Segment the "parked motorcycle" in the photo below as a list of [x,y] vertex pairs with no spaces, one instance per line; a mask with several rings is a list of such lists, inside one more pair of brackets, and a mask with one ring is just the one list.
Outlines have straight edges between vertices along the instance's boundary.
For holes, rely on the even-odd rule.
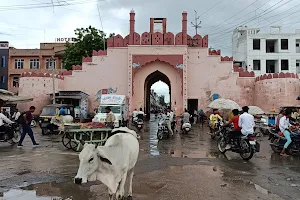
[[[272,129],[271,128],[269,137],[271,149],[276,153],[280,153],[283,149],[286,142],[286,139],[282,133],[275,129]],[[291,136],[292,142],[288,147],[286,153],[290,155],[298,155],[300,152],[300,134],[295,133],[291,133]]]
[[159,121],[158,125],[158,129],[157,136],[158,140],[161,140],[165,138],[169,138],[170,136],[166,120],[162,118],[160,118]]
[[2,125],[6,127],[6,131],[0,131],[0,142],[7,142],[11,144],[13,143],[17,143],[19,141],[20,133],[19,127],[18,124],[14,123],[12,124],[3,124],[5,125]]
[[[230,139],[229,134],[232,134],[229,132],[233,129],[226,127],[222,127],[221,131],[220,132],[220,137],[218,141],[218,148],[221,153],[225,153],[227,151],[231,151],[237,153],[239,153],[242,159],[245,160],[249,160],[253,157],[254,153],[259,152],[260,150],[260,144],[256,141],[254,136],[252,135],[244,136],[240,136],[233,139]],[[226,149],[227,144],[231,145],[231,149]]]
[[220,134],[220,133],[222,129],[222,125],[223,127],[224,123],[223,121],[219,121],[215,122],[215,128],[214,126],[215,132],[214,130],[215,134],[212,133],[212,128],[210,123],[209,125],[211,138],[214,139],[217,135],[219,138]]

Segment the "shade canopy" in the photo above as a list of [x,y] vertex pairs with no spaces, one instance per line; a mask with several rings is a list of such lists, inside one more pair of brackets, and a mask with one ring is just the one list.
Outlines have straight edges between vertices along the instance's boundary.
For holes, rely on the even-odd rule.
[[261,115],[266,113],[259,107],[255,106],[249,106],[248,105],[249,109],[248,113],[252,115]]
[[211,102],[208,106],[209,108],[216,109],[221,109],[228,110],[239,109],[240,111],[241,107],[234,101],[229,99],[220,98],[218,99],[217,99]]
[[0,89],[0,100],[4,101],[7,104],[13,104],[22,103],[26,102],[33,101],[33,98],[20,96],[16,95],[13,95],[15,94],[6,90]]

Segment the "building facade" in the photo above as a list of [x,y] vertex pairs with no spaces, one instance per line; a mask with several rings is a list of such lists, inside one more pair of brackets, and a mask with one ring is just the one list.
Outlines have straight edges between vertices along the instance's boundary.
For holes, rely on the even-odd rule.
[[[187,12],[182,12],[182,30],[178,33],[167,32],[167,20],[163,18],[150,18],[150,31],[139,34],[135,32],[135,14],[132,10],[129,21],[130,31],[128,35],[124,37],[118,35],[108,40],[108,49],[104,51],[94,51],[92,57],[84,57],[82,66],[73,66],[74,71],[63,72],[56,76],[55,90],[62,91],[83,91],[89,95],[89,107],[91,113],[98,106],[97,95],[99,91],[113,89],[113,93],[128,96],[131,111],[142,107],[146,113],[150,113],[151,95],[151,86],[158,81],[164,81],[170,88],[170,105],[179,116],[186,107],[191,110],[201,108],[206,110],[209,103],[219,97],[232,99],[241,105],[258,105],[267,112],[280,106],[293,105],[299,104],[296,99],[300,92],[300,83],[297,74],[285,73],[264,74],[258,77],[254,77],[254,72],[249,72],[237,67],[233,67],[233,57],[221,57],[221,51],[209,50],[208,45],[208,36],[195,35],[191,36],[187,34]],[[18,105],[21,110],[33,104],[37,107],[37,114],[45,104],[51,103],[50,95],[53,91],[51,73],[41,74],[29,72],[24,72],[20,81],[20,95],[34,98],[34,102]],[[161,24],[161,29],[157,30],[157,24]],[[156,30],[153,29],[156,23]]]
[[270,27],[270,33],[261,33],[259,28],[238,27],[234,30],[232,38],[232,46],[233,56],[234,62],[240,64],[240,66],[249,71],[254,71],[255,75],[258,76],[267,73],[295,73],[300,74],[300,30],[296,30],[295,33],[282,33],[281,27]]
[[18,93],[19,89],[19,81],[20,77],[23,72],[30,72],[41,73],[39,72],[45,73],[50,71],[48,70],[53,70],[53,68],[59,71],[63,68],[62,60],[63,52],[65,48],[65,43],[40,43],[40,49],[22,49],[10,48],[9,51],[8,75],[8,89],[13,92]]
[[9,53],[9,42],[5,41],[0,41],[0,88],[3,89],[7,90],[8,88],[8,71]]

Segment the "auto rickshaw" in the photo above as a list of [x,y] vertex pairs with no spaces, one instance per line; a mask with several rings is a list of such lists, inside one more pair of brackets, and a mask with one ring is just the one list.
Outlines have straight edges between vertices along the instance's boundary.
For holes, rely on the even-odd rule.
[[54,124],[51,123],[52,118],[59,115],[61,109],[63,110],[65,115],[70,115],[74,117],[74,106],[69,104],[51,104],[44,107],[41,114],[39,118],[39,124],[42,130],[42,134],[45,135],[51,133],[55,133],[53,132],[58,131],[58,126]]

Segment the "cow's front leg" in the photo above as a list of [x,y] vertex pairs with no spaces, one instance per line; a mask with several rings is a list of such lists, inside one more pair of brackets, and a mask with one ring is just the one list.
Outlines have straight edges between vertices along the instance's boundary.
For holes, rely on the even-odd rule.
[[109,200],[114,200],[113,197],[114,195],[110,189],[108,189],[109,196]]
[[120,183],[117,191],[116,196],[118,200],[123,200],[125,199],[124,194],[125,196],[125,189],[124,189],[126,181],[127,175],[127,169],[123,175],[122,175]]

